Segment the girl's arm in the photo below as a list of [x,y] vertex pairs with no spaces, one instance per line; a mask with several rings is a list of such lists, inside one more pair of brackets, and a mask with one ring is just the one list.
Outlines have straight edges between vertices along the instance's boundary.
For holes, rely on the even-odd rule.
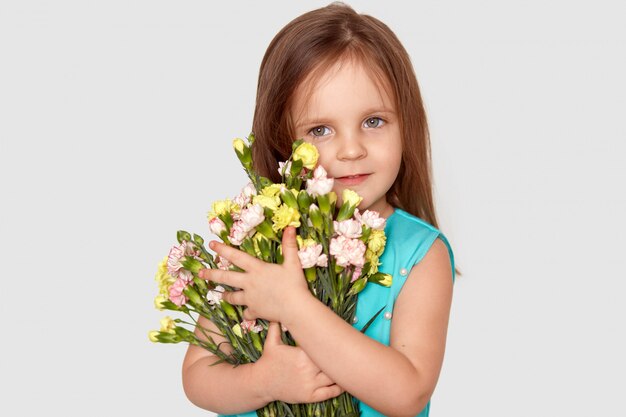
[[395,304],[389,346],[385,346],[358,331],[325,306],[309,292],[298,257],[298,249],[293,226],[284,230],[282,246],[285,261],[281,265],[267,264],[241,251],[217,242],[211,242],[209,246],[220,255],[242,268],[245,272],[206,270],[200,272],[200,277],[239,288],[241,291],[223,293],[223,298],[232,304],[247,305],[244,315],[248,319],[259,317],[281,322],[287,327],[298,344],[321,370],[340,386],[386,416],[414,416],[422,410],[432,395],[442,366],[452,294],[452,278],[451,261],[445,244],[438,238],[423,259],[412,270]]
[[[291,403],[300,403],[322,401],[336,396],[343,392],[340,387],[333,383],[311,360],[301,348],[284,345],[280,338],[280,326],[276,323],[271,323],[262,356],[257,363],[240,365],[236,367],[227,363],[222,363],[212,366],[219,358],[199,346],[189,345],[183,364],[183,385],[185,393],[189,400],[200,408],[224,414],[236,414],[256,410],[275,400],[280,400]],[[215,325],[204,317],[199,317],[198,324],[212,332],[212,338],[218,344],[226,339],[219,334]],[[224,352],[229,353],[233,348],[225,342],[221,347]],[[204,335],[197,326],[195,333],[199,338],[204,339]]]
[[424,408],[433,393],[442,367],[452,296],[452,270],[448,251],[441,239],[436,239],[428,253],[412,270],[397,299],[394,308],[389,347],[366,336],[344,321],[313,297],[291,304],[284,323],[298,343],[330,378],[349,392],[386,416],[415,416]]

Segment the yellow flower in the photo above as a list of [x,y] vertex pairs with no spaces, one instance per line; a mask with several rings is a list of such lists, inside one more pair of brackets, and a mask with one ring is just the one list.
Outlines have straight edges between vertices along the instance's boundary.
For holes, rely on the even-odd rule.
[[161,293],[155,297],[154,302],[155,308],[159,310],[164,310],[163,302],[164,302],[168,300],[168,297],[167,297]]
[[157,341],[158,343],[157,335],[158,337],[159,332],[155,330],[151,331],[149,331],[148,336],[149,336],[149,340],[156,343]]
[[[167,262],[168,258],[166,255],[160,263],[159,263],[157,272],[155,276],[155,281],[157,281],[159,286],[159,294],[166,297],[169,293],[169,287],[175,282],[175,278],[171,277],[168,273],[167,266]],[[157,306],[156,299],[155,300],[155,306]],[[160,309],[162,308],[156,307]]]
[[281,188],[285,186],[284,184],[272,184],[268,186],[267,186],[262,189],[260,194],[266,196],[272,197],[278,195],[281,189]]
[[392,276],[388,274],[384,274],[384,278],[381,280],[379,282],[380,285],[388,287],[391,286],[392,282]]
[[174,328],[176,327],[174,320],[171,317],[167,316],[160,320],[161,326],[160,332],[175,334]]
[[240,213],[241,209],[238,204],[234,203],[231,199],[222,200],[216,201],[212,204],[212,210],[209,214],[209,220],[210,220],[218,216],[223,215],[227,213]]
[[241,154],[243,154],[246,146],[242,139],[238,138],[235,138],[233,141],[233,146],[235,150]]
[[293,154],[293,159],[302,161],[304,167],[308,169],[314,169],[317,163],[319,157],[319,153],[316,147],[310,143],[304,142],[296,148]]
[[272,227],[275,232],[283,229],[288,226],[300,227],[300,213],[296,210],[290,207],[283,203],[274,213],[272,220],[273,224]]
[[260,241],[265,241],[269,246],[269,242],[267,238],[261,233],[255,233],[252,238],[252,243],[253,241],[255,253],[258,258],[262,258],[262,253],[260,247]]
[[344,189],[342,194],[342,198],[343,204],[349,203],[351,206],[356,207],[359,205],[362,200],[362,196],[361,198],[355,191],[348,189]]
[[278,196],[257,195],[253,197],[253,204],[260,204],[262,207],[271,209],[273,211],[277,210],[281,202]]
[[305,247],[308,247],[317,245],[318,242],[311,238],[307,238],[305,239],[304,239],[302,244],[304,248]]
[[385,246],[386,242],[386,238],[385,234],[383,230],[372,230],[370,235],[368,239],[367,246],[369,250],[370,250],[378,256],[381,256]]
[[241,328],[239,324],[235,324],[232,328],[233,333],[239,337],[241,338],[242,337],[242,333]]

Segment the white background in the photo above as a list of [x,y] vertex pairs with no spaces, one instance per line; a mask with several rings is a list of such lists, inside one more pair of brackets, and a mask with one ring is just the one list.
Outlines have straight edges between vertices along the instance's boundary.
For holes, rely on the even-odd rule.
[[[328,2],[90,1],[0,1],[0,226],[2,263],[0,413],[7,416],[61,415],[71,416],[150,415],[213,415],[190,404],[182,391],[181,366],[186,346],[151,344],[146,336],[164,314],[153,309],[156,265],[175,241],[175,231],[182,228],[209,237],[205,216],[212,201],[232,196],[246,180],[231,149],[231,138],[249,134],[258,70],[263,53],[275,33],[294,17]],[[458,267],[465,273],[456,282],[445,362],[431,408],[431,416],[624,416],[625,333],[624,264],[618,261],[626,248],[625,126],[626,104],[626,6],[620,1],[442,1],[392,2],[351,1],[355,10],[376,16],[394,30],[412,57],[431,125],[436,192],[440,226],[453,245]]]

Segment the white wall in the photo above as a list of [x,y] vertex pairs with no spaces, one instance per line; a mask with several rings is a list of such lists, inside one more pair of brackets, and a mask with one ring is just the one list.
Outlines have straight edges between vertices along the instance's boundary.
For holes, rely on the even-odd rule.
[[[231,148],[231,138],[249,133],[259,62],[272,36],[293,17],[328,2],[109,1],[3,1],[0,5],[0,229],[3,272],[1,351],[2,415],[29,416],[55,411],[67,416],[151,415],[212,415],[193,406],[184,396],[180,378],[184,345],[153,345],[146,336],[164,314],[152,309],[155,266],[175,240],[175,230],[182,228],[208,236],[206,213],[212,201],[232,195],[245,181]],[[626,415],[621,395],[624,373],[624,264],[617,262],[626,246],[625,193],[626,35],[624,2],[520,1],[449,1],[391,2],[351,1],[355,10],[377,16],[397,33],[412,57],[429,114],[440,225],[451,241],[463,276],[457,279],[444,368],[432,401],[432,416],[549,416]]]

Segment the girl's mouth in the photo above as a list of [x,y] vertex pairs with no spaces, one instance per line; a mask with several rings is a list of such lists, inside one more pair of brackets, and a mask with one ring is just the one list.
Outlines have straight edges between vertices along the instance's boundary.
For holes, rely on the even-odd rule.
[[347,185],[356,185],[361,183],[366,180],[369,176],[371,174],[354,174],[356,175],[351,175],[342,177],[338,177],[334,179],[342,184]]

